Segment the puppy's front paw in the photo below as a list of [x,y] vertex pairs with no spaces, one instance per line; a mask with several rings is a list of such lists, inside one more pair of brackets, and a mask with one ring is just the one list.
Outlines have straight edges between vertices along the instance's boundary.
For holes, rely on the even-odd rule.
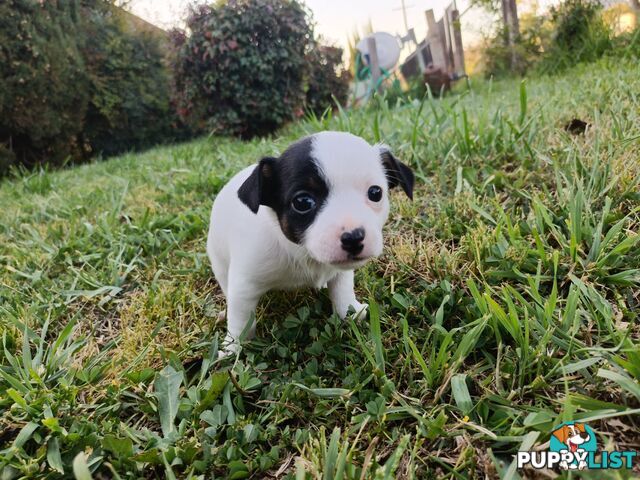
[[360,320],[365,318],[368,312],[369,305],[366,303],[361,303],[356,301],[354,305],[353,303],[350,307],[354,311],[354,315],[356,319]]
[[240,346],[237,340],[227,334],[223,343],[222,347],[218,353],[218,358],[220,359],[228,357],[237,355],[238,351],[240,350]]
[[334,305],[334,312],[338,314],[339,318],[343,320],[350,314],[354,314],[357,319],[361,318],[367,314],[368,308],[368,304],[359,303],[357,300],[351,303],[338,306]]

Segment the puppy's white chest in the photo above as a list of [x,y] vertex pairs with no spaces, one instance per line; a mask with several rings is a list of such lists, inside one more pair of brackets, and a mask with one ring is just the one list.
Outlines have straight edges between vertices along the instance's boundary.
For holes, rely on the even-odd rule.
[[293,259],[285,254],[276,259],[272,258],[277,261],[271,265],[270,274],[263,277],[264,286],[270,290],[287,290],[310,287],[319,289],[325,287],[328,281],[335,277],[338,272],[335,268],[306,259]]

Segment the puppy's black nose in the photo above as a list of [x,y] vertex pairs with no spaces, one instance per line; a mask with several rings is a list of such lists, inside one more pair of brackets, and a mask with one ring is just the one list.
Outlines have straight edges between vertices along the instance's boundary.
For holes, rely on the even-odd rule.
[[365,232],[363,228],[357,228],[349,232],[344,232],[340,237],[342,249],[354,256],[360,253],[364,249],[363,241],[365,237]]

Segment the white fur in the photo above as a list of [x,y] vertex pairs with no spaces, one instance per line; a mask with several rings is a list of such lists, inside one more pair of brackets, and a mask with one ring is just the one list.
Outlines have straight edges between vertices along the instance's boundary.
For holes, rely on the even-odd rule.
[[[339,132],[324,132],[317,136],[314,142],[313,154],[318,160],[320,168],[330,185],[330,192],[326,204],[307,232],[304,243],[311,256],[323,264],[346,260],[346,254],[340,245],[340,234],[364,226],[366,234],[362,256],[366,258],[378,256],[382,253],[382,227],[388,217],[389,205],[386,176],[380,158],[380,146],[373,147],[359,137]],[[377,185],[383,188],[385,194],[380,202],[371,202],[367,197],[368,188],[373,185]]]
[[[367,308],[354,297],[353,270],[382,252],[382,227],[389,213],[388,186],[380,156],[380,146],[372,146],[362,139],[351,134],[336,132],[325,132],[314,135],[312,153],[329,186],[329,196],[299,245],[289,241],[281,231],[275,212],[262,204],[255,215],[238,197],[238,190],[254,169],[253,165],[239,172],[219,193],[213,204],[207,249],[215,276],[227,298],[227,352],[235,351],[242,334],[248,339],[255,335],[255,324],[247,326],[261,296],[268,291],[304,287],[328,287],[334,310],[343,319],[351,305],[360,314]],[[345,251],[341,248],[340,235],[359,227],[365,228],[364,248],[360,256],[362,260],[350,261]],[[381,202],[371,202],[367,196],[368,187],[378,185],[384,190]]]

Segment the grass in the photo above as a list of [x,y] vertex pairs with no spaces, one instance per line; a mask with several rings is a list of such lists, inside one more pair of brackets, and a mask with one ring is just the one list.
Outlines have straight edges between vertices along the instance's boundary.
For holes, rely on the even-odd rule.
[[[184,478],[490,478],[545,477],[544,472],[516,471],[511,456],[520,448],[545,447],[553,426],[565,420],[587,420],[604,448],[638,450],[640,443],[640,159],[640,78],[633,62],[605,60],[558,77],[476,84],[443,100],[430,99],[329,115],[293,125],[272,139],[249,142],[212,138],[60,171],[23,173],[0,184],[0,469],[2,478],[39,477],[116,478],[151,477]],[[324,129],[348,130],[372,141],[384,141],[418,173],[414,203],[395,193],[383,256],[356,273],[359,296],[372,305],[368,319],[342,322],[332,315],[326,293],[270,293],[259,306],[258,336],[236,360],[217,361],[217,347],[225,326],[215,323],[223,302],[204,252],[211,200],[235,171],[265,155],[277,154],[300,135]],[[584,135],[570,135],[562,127],[575,116],[592,124]],[[583,478],[629,478],[640,473],[634,472],[584,473]]]

